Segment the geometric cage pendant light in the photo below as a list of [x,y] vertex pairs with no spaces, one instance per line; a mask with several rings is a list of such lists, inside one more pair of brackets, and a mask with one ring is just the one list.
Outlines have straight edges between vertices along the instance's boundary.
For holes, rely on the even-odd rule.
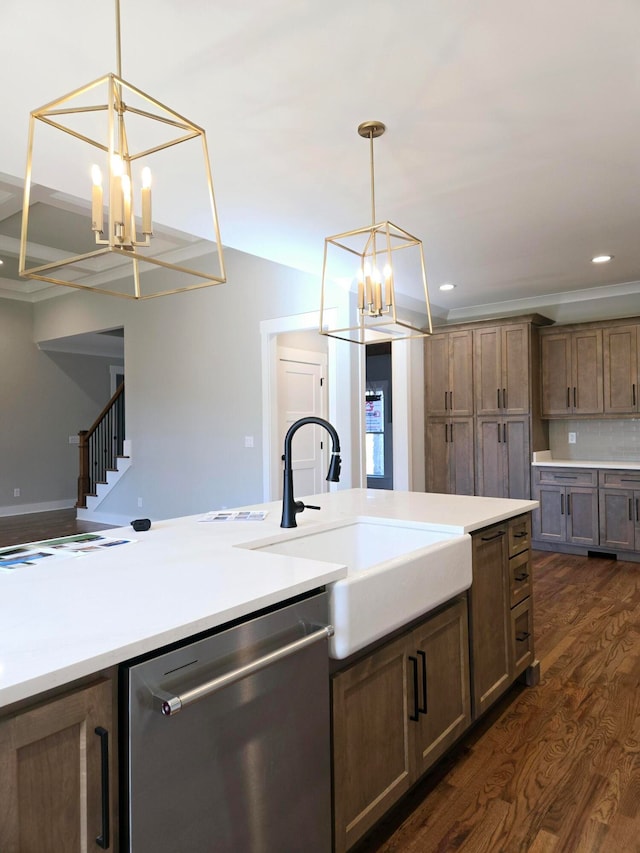
[[[130,299],[142,300],[225,283],[226,277],[205,130],[123,79],[121,67],[120,2],[115,0],[116,20],[117,74],[109,73],[31,112],[20,246],[19,272],[22,277]],[[42,205],[38,205],[36,168],[45,158],[61,180],[71,172],[72,191],[55,186],[61,207],[57,222],[48,222],[49,240],[42,245]],[[153,221],[152,185],[163,213],[178,214],[189,223],[189,233]],[[91,208],[78,209],[78,186],[91,190]]]
[[[367,121],[359,125],[358,134],[370,141],[371,213],[371,225],[325,238],[320,317],[320,334],[360,344],[365,344],[428,336],[433,332],[422,241],[388,221],[377,222],[375,208],[375,186],[373,140],[385,132],[386,126],[380,121]],[[340,290],[335,284],[330,292],[331,282],[349,281],[348,287],[344,292],[349,304],[341,314],[353,318],[347,322],[330,322],[331,294]]]

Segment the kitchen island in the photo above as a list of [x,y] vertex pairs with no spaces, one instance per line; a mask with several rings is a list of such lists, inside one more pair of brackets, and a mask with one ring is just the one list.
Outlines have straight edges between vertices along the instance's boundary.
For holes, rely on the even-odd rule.
[[[120,663],[234,621],[344,579],[349,571],[346,565],[250,549],[249,543],[267,538],[285,538],[292,533],[279,528],[281,504],[276,502],[242,509],[268,512],[264,521],[205,522],[198,516],[155,522],[148,532],[134,533],[130,528],[109,531],[109,536],[135,539],[132,543],[70,559],[41,564],[0,575],[0,713],[5,721],[40,712],[47,703],[65,702],[64,690],[95,682],[101,691],[110,671]],[[356,518],[401,521],[452,534],[471,534],[529,514],[536,502],[474,497],[354,489],[315,496],[311,501],[322,509],[298,515],[298,529],[308,530]],[[3,765],[0,792],[8,790],[10,775]],[[506,545],[507,524],[503,524],[502,538]],[[115,688],[105,701],[115,701]],[[0,839],[7,830],[0,821]],[[0,720],[0,749],[3,726]]]

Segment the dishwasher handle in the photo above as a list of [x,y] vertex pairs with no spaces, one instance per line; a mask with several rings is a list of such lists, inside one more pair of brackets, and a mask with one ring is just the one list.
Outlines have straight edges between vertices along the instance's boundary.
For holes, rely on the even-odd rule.
[[326,625],[303,637],[273,651],[223,675],[212,679],[179,695],[172,694],[157,688],[152,691],[154,709],[158,711],[165,716],[173,716],[187,706],[211,695],[219,690],[237,682],[323,639],[328,639],[334,635],[334,629],[332,625]]

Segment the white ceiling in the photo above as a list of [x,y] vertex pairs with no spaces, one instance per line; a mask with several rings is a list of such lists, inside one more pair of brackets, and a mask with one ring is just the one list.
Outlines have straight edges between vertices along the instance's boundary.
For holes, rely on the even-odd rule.
[[[370,223],[368,143],[356,135],[359,122],[375,118],[387,124],[387,133],[375,143],[377,219],[389,219],[423,239],[432,301],[445,311],[521,299],[523,306],[551,293],[580,300],[592,288],[631,283],[611,291],[637,294],[640,314],[640,248],[638,237],[640,170],[640,3],[636,0],[539,0],[534,4],[511,0],[349,0],[246,0],[237,4],[215,0],[122,0],[122,77],[204,127],[207,133],[223,242],[228,246],[320,274],[324,237]],[[115,69],[115,7],[78,0],[4,0],[2,18],[3,129],[0,144],[0,173],[23,178],[29,111]],[[604,251],[616,256],[609,265],[594,266],[589,258]],[[197,234],[199,224],[185,219],[166,224]],[[55,189],[59,170],[53,163],[43,183]],[[0,219],[6,218],[15,199],[4,204],[0,192]],[[88,179],[83,173],[72,188],[82,195]],[[446,280],[457,285],[448,295],[436,290]]]

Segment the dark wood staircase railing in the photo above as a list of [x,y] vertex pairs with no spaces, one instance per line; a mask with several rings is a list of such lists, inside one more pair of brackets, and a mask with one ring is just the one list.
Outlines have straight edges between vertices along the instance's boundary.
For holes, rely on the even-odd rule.
[[117,458],[123,456],[123,444],[125,432],[124,400],[125,402],[124,383],[123,381],[89,430],[79,431],[79,467],[77,508],[86,508],[86,496],[95,495],[98,483],[106,483],[107,471],[117,469]]

